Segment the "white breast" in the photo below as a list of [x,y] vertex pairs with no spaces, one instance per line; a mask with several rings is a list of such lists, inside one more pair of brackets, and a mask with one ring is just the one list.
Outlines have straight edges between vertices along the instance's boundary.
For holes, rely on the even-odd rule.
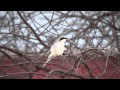
[[64,42],[57,42],[53,44],[50,50],[51,54],[52,52],[55,56],[58,55],[62,55],[64,51]]

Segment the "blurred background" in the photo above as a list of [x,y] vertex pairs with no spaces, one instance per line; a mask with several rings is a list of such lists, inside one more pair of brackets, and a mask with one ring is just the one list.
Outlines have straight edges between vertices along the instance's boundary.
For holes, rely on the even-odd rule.
[[35,55],[35,59],[45,56],[45,61],[49,50],[51,46],[58,37],[63,36],[64,36],[70,39],[70,41],[65,43],[66,48],[65,55],[77,55],[79,58],[79,55],[83,52],[88,49],[95,49],[100,50],[104,53],[110,56],[112,54],[108,52],[110,52],[114,53],[117,57],[118,61],[120,49],[120,11],[0,11],[0,54],[1,60],[3,56],[10,58],[13,58],[12,55],[15,57],[17,56],[22,57],[26,59],[32,61],[30,60],[34,58],[30,58],[31,55]]

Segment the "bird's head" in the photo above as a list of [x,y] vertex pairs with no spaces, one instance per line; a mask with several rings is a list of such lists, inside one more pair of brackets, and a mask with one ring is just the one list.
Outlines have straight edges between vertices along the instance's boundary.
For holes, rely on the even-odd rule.
[[60,40],[68,40],[68,38],[64,37],[60,37]]
[[64,41],[64,42],[69,39],[65,37],[60,37],[60,41]]

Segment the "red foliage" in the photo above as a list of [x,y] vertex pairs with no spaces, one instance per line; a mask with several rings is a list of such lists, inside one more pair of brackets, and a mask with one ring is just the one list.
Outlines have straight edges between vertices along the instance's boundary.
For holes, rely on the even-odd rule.
[[[28,72],[28,68],[33,71],[36,72],[31,74],[31,78],[36,79],[44,79],[45,77],[48,73],[48,71],[46,71],[43,69],[36,69],[36,68],[33,63],[29,63],[24,65],[20,65],[6,66],[4,65],[11,65],[17,63],[12,60],[7,58],[3,59],[1,59],[0,62],[0,76],[2,76],[6,75],[11,74],[17,78],[17,76],[21,76],[16,74],[17,73]],[[120,78],[120,68],[115,65],[116,64],[115,60],[109,60],[107,63],[106,70],[107,71],[103,72],[105,70],[106,60],[102,59],[98,60],[92,60],[86,61],[86,63],[90,69],[90,73],[91,71],[95,79],[96,78],[107,79],[109,78],[116,79]],[[57,68],[58,69],[65,71],[66,70],[56,65],[57,64],[61,65],[70,69],[72,67],[69,65],[72,65],[73,61],[69,61],[69,63],[61,60],[55,60],[51,61],[46,65],[46,68],[53,69]],[[81,63],[74,69],[73,73],[83,76],[84,76],[84,77],[89,79],[90,77],[89,71],[85,66],[85,65]],[[71,79],[74,79],[78,77],[70,76]],[[59,75],[54,78],[60,79]],[[23,78],[28,78],[28,76],[23,76],[25,77],[20,77]],[[51,62],[55,63],[53,64],[51,64]],[[25,74],[20,74],[23,75]],[[41,74],[38,74],[39,73]],[[15,74],[17,75],[14,75]],[[51,77],[52,79],[52,76]]]

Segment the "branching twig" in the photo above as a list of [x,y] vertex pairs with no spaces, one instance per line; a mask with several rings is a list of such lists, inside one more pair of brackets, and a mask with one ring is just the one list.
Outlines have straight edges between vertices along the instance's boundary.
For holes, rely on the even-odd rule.
[[40,42],[41,44],[47,48],[51,48],[43,42],[39,37],[35,31],[31,26],[31,24],[30,26],[27,22],[20,13],[21,12],[17,11],[18,14],[25,24],[31,29],[35,36]]

